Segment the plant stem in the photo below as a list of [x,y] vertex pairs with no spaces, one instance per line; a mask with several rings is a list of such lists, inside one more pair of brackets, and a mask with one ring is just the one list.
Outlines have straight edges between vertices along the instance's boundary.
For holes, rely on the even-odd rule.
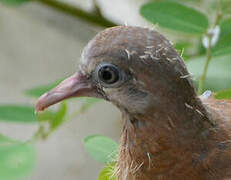
[[[35,0],[37,1],[48,6],[57,10],[65,13],[78,18],[82,19],[95,25],[97,25],[105,28],[108,27],[116,26],[117,24],[107,19],[101,15],[101,12],[99,15],[99,10],[95,11],[97,12],[96,14],[94,10],[93,12],[88,12],[78,7],[69,5],[69,4],[54,0]],[[98,6],[97,7],[98,9]]]
[[[202,75],[200,76],[198,88],[198,93],[199,95],[202,94],[204,86],[207,73],[209,64],[211,60],[212,56],[211,52],[212,46],[212,42],[213,34],[207,33],[208,41],[208,45],[206,53],[206,61],[203,71]],[[214,28],[218,25],[220,20],[221,20],[222,16],[222,12],[221,8],[222,4],[222,0],[219,0],[218,5],[218,7],[215,20],[213,27]]]
[[219,0],[217,10],[216,16],[214,24],[214,27],[219,24],[220,19],[221,21],[222,15],[222,0]]
[[198,88],[198,94],[202,94],[205,80],[207,73],[208,67],[212,57],[211,53],[212,41],[212,35],[210,34],[208,34],[208,46],[206,56],[206,62],[204,67],[203,72],[200,78]]
[[101,10],[96,0],[92,0],[94,7],[93,6],[93,11],[92,12],[98,16],[100,17],[104,17],[103,16],[101,12]]

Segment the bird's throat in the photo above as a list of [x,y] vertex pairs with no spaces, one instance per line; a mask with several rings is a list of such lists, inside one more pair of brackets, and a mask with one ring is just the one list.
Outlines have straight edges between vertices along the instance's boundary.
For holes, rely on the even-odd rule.
[[[188,106],[184,104],[185,108],[181,107],[173,107],[163,114],[162,110],[156,111],[152,114],[146,114],[145,117],[141,115],[132,116],[127,113],[123,113],[124,126],[122,133],[118,167],[117,172],[119,180],[129,180],[153,179],[158,179],[158,177],[167,176],[172,172],[179,172],[186,167],[192,167],[193,171],[193,161],[197,162],[196,157],[199,154],[207,148],[207,141],[210,137],[210,133],[207,127],[210,127],[209,123],[204,120],[207,114],[203,114],[203,108],[199,110],[199,106]],[[180,108],[182,112],[176,110]],[[194,107],[194,110],[190,109]],[[173,112],[179,112],[177,114]]]

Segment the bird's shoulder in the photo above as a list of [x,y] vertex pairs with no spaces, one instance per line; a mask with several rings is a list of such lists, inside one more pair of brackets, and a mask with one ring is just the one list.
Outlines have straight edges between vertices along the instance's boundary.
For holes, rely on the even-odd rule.
[[214,93],[210,93],[212,94],[210,96],[206,98],[202,98],[203,105],[204,104],[207,108],[208,112],[216,119],[223,121],[225,123],[229,123],[231,127],[231,100],[227,99],[227,100],[220,99],[216,99]]
[[218,178],[218,179],[231,180],[231,126],[231,100],[226,100],[216,99],[214,93],[211,93],[208,97],[204,98],[201,98],[202,101],[211,117],[216,123],[218,125],[215,132],[216,136],[216,141],[212,142],[215,147],[213,148],[212,149],[211,154],[216,154],[216,156],[210,157],[211,166],[210,168],[214,170],[214,172],[218,172],[216,174]]

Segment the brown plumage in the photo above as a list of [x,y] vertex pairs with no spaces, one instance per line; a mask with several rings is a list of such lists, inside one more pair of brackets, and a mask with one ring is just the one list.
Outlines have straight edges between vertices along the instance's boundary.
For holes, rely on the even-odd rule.
[[84,50],[81,58],[82,62],[79,72],[63,82],[57,87],[40,98],[36,105],[36,110],[39,111],[66,98],[84,96],[98,97],[109,101],[116,105],[121,111],[124,125],[122,130],[120,150],[116,171],[119,180],[224,180],[231,179],[231,101],[227,101],[215,100],[211,94],[209,97],[198,97],[189,74],[182,59],[173,48],[170,42],[156,31],[139,27],[127,27],[120,26],[107,29],[96,36],[87,46]]

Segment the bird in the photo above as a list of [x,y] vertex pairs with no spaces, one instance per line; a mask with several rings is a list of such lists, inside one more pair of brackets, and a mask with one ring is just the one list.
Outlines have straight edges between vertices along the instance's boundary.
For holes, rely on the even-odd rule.
[[154,29],[134,26],[116,26],[104,30],[98,33],[85,47],[80,58],[81,62],[78,72],[73,75],[62,82],[56,87],[39,98],[35,106],[35,111],[41,111],[52,105],[57,103],[65,99],[76,97],[94,97],[103,99],[112,103],[121,111],[123,126],[121,134],[119,153],[116,164],[115,173],[118,180],[226,180],[231,179],[231,100],[218,100],[214,98],[214,93],[207,91],[203,95],[198,95],[191,76],[187,69],[183,59],[174,48],[171,42]]

